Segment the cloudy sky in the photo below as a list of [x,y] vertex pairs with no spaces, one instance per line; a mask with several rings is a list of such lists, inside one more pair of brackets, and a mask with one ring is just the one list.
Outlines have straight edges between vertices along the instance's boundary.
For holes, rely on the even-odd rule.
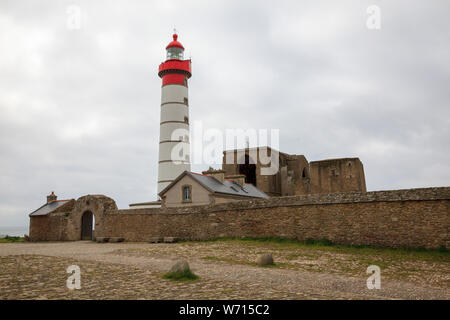
[[[157,76],[157,67],[165,58],[165,49],[176,26],[187,57],[192,57],[193,76],[190,81],[190,121],[202,121],[204,128],[235,128],[280,129],[280,151],[293,154],[304,154],[309,161],[340,157],[359,157],[364,164],[368,191],[450,185],[450,25],[448,0],[338,1],[167,1],[64,1],[0,0],[0,226],[24,226],[28,224],[28,213],[43,204],[48,193],[54,190],[60,199],[75,198],[87,194],[104,194],[115,199],[120,208],[127,208],[129,203],[156,199],[157,167],[161,79]],[[381,11],[381,30],[367,29],[367,7],[377,5]],[[75,11],[80,9],[80,24],[73,20]],[[192,166],[195,172],[207,168],[208,164]]]

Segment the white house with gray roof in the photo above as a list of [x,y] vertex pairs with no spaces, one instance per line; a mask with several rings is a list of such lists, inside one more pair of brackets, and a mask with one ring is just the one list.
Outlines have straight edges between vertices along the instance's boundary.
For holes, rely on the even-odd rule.
[[181,174],[170,184],[158,194],[161,198],[163,207],[171,207],[208,205],[224,203],[233,201],[246,200],[253,198],[269,198],[269,196],[251,184],[245,182],[245,176],[241,175],[228,176],[224,177],[224,171],[210,169],[202,174],[186,171]]

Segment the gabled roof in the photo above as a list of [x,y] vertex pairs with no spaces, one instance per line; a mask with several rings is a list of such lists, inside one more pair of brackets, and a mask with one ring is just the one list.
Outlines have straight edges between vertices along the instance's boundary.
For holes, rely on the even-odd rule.
[[208,190],[213,193],[223,194],[246,197],[269,198],[269,196],[251,184],[246,183],[244,186],[230,180],[224,180],[223,183],[211,176],[199,174],[193,172],[185,171],[178,176],[175,180],[159,193],[160,197],[165,193],[182,178],[186,175],[190,176],[192,178]]
[[36,210],[29,214],[29,216],[39,216],[46,215],[55,210],[63,205],[67,203],[72,200],[56,200],[49,203],[47,203],[42,206]]

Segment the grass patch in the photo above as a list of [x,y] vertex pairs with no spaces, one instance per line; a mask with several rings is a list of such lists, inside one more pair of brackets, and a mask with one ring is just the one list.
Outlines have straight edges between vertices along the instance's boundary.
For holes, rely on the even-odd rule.
[[219,258],[215,256],[206,256],[201,258],[204,260],[215,261],[223,261],[223,258]]
[[266,268],[283,268],[289,267],[289,263],[273,263],[275,264],[261,266],[256,262],[247,261],[237,260],[229,258],[225,258],[213,256],[206,256],[201,258],[204,260],[219,262],[226,262],[232,264],[248,265],[252,266],[256,266]]
[[232,258],[221,257],[211,256],[202,257],[203,260],[205,260],[219,262],[226,262],[232,264],[236,264],[253,265],[257,265],[256,262],[250,262],[232,259]]
[[266,265],[261,265],[263,266],[258,265],[259,267],[266,268],[288,268],[290,265],[286,263],[272,263],[274,264]]
[[226,289],[219,292],[222,294],[228,294],[233,292],[233,289]]
[[[376,256],[382,259],[405,261],[405,260],[416,261],[450,262],[450,252],[444,245],[437,249],[411,248],[390,248],[362,245],[343,245],[334,243],[327,239],[316,240],[310,239],[303,241],[295,239],[267,237],[263,238],[241,237],[243,238],[218,238],[210,240],[202,240],[191,242],[192,243],[219,242],[240,244],[253,247],[258,247],[262,245],[267,248],[276,250],[280,252],[285,251],[291,254],[290,250],[302,249],[301,256],[308,256],[309,253],[314,254],[313,258],[322,252],[326,252],[340,254],[347,254],[365,257],[366,256]],[[294,252],[290,257],[293,261],[294,255],[299,252]]]
[[294,260],[298,259],[301,255],[297,253],[290,253],[292,254],[288,254],[285,258],[288,260]]
[[170,272],[163,275],[164,280],[165,279],[168,279],[176,281],[194,281],[199,279],[200,278],[196,275],[190,270],[187,270],[183,272]]
[[252,242],[274,244],[283,244],[303,247],[307,246],[324,247],[333,247],[343,249],[347,248],[350,249],[361,249],[384,250],[390,250],[398,252],[422,252],[433,253],[431,252],[448,253],[449,251],[445,246],[441,246],[439,249],[428,249],[420,247],[416,248],[389,248],[376,246],[362,245],[347,245],[337,244],[328,239],[324,238],[318,240],[312,239],[307,239],[303,241],[302,240],[285,238],[275,238],[271,237],[259,238],[244,237],[242,238],[219,238],[215,241],[230,241]]
[[24,242],[24,238],[23,237],[15,236],[10,236],[6,235],[4,238],[0,238],[0,243],[4,243],[19,242]]

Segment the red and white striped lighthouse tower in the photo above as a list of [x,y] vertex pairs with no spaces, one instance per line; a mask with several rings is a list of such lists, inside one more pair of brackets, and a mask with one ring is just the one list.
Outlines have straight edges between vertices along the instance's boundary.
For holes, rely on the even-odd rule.
[[184,60],[184,48],[181,43],[177,41],[178,35],[174,32],[173,39],[166,48],[167,54],[166,61],[160,64],[158,74],[162,79],[161,111],[160,126],[159,158],[158,173],[158,194],[185,170],[190,171],[189,117],[188,86],[188,80],[191,76],[191,60]]

